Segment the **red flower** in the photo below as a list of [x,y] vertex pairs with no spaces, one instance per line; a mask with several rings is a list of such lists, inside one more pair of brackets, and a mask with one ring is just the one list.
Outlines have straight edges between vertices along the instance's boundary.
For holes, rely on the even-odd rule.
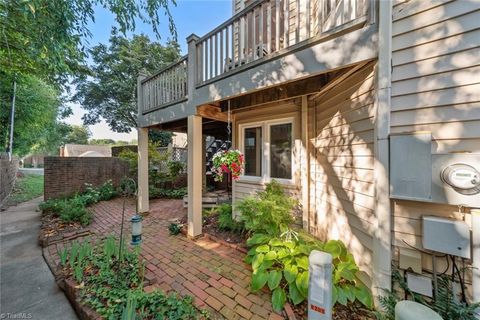
[[230,171],[228,167],[224,164],[221,164],[221,168],[224,172],[229,173]]

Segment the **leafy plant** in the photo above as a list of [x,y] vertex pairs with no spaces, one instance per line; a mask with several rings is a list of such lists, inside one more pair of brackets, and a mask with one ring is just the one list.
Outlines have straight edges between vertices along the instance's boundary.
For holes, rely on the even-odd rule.
[[80,292],[83,301],[93,308],[105,319],[175,319],[179,320],[190,319],[208,318],[208,314],[195,308],[190,297],[181,298],[175,295],[167,295],[157,290],[150,293],[143,292],[143,286],[145,267],[139,256],[139,250],[129,250],[125,248],[122,260],[118,255],[118,242],[113,236],[109,236],[101,244],[93,247],[88,240],[81,244],[76,242],[72,244],[74,256],[70,255],[70,260],[72,267],[66,267],[76,281],[84,283]]
[[97,189],[90,184],[86,184],[86,188],[84,192],[65,199],[52,199],[45,201],[40,204],[40,208],[43,212],[57,215],[62,220],[66,222],[78,222],[84,225],[90,224],[93,218],[92,214],[86,207],[103,200],[108,200],[117,195],[118,193],[113,186],[111,181],[109,180]]
[[70,250],[69,263],[71,268],[73,269],[75,266],[75,262],[76,262],[79,249],[79,245],[78,242],[74,241],[71,246]]
[[112,180],[108,180],[102,185],[98,188],[99,198],[100,201],[107,201],[119,195],[118,191],[113,185]]
[[216,211],[219,213],[218,218],[218,225],[219,229],[223,230],[232,231],[238,233],[242,233],[244,230],[244,226],[243,222],[239,221],[236,221],[232,216],[232,206],[229,204],[223,204],[216,208]]
[[169,231],[171,235],[178,235],[181,231],[181,225],[176,223],[171,223],[168,228]]
[[181,173],[185,170],[185,163],[180,161],[175,161],[171,160],[167,162],[168,172],[169,176],[173,179],[175,179]]
[[367,307],[372,308],[372,299],[371,294],[367,287],[357,279],[355,275],[358,270],[353,257],[346,249],[342,242],[333,239],[325,244],[318,241],[306,241],[300,238],[287,240],[283,238],[273,238],[266,234],[257,233],[246,242],[251,248],[248,253],[245,261],[252,265],[253,273],[251,283],[251,291],[257,291],[266,286],[272,291],[272,305],[275,311],[282,310],[287,299],[296,305],[302,302],[307,298],[308,292],[309,271],[308,258],[311,251],[315,249],[325,251],[331,254],[333,258],[333,279],[334,283],[333,296],[333,303],[339,303],[345,305],[349,302],[359,301]]
[[65,247],[61,250],[58,250],[57,252],[59,256],[60,260],[60,262],[61,266],[65,266],[67,261],[69,252],[67,247]]
[[264,234],[268,234],[274,236],[278,236],[287,229],[288,225],[293,222],[292,212],[297,203],[297,201],[287,196],[279,183],[274,180],[266,185],[266,190],[258,193],[255,197],[248,197],[241,201],[236,207],[241,213],[241,221],[243,221],[246,230],[253,234],[259,233]]
[[149,190],[150,198],[159,198],[176,199],[180,199],[184,197],[187,193],[187,188],[171,189],[166,189],[158,188],[150,186]]
[[133,320],[137,319],[136,308],[137,310],[137,301],[135,295],[131,294],[127,297],[127,301],[122,313],[121,320]]

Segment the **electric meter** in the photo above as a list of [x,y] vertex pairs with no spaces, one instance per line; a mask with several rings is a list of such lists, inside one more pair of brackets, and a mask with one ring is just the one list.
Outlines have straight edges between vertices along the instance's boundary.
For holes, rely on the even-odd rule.
[[480,193],[480,174],[478,170],[471,166],[467,164],[461,163],[455,163],[444,168],[441,173],[441,178],[445,183],[449,185],[453,188],[458,192],[463,194],[470,195]]

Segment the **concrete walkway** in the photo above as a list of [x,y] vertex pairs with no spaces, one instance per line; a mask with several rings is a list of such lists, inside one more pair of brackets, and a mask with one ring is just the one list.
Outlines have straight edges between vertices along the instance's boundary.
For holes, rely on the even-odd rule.
[[37,242],[41,222],[40,213],[37,208],[42,199],[38,198],[8,209],[0,214],[0,319],[20,318],[31,319],[78,319],[62,291],[58,288],[50,271],[42,256],[42,251]]

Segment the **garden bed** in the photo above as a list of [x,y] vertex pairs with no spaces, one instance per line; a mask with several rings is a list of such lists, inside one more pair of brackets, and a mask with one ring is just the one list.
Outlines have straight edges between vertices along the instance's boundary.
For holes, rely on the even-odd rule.
[[103,319],[134,319],[133,315],[140,319],[154,319],[158,316],[171,319],[204,319],[208,316],[204,311],[196,308],[191,297],[181,297],[176,294],[166,294],[158,289],[150,290],[156,278],[151,279],[137,248],[128,249],[125,245],[124,250],[119,250],[118,240],[111,236],[96,244],[88,237],[80,241],[73,241],[68,245],[63,244],[56,246],[58,259],[52,257],[51,247],[44,249],[44,254],[49,253],[46,259],[58,285],[65,293],[80,319],[84,320]]
[[[246,241],[248,237],[245,233],[240,233],[236,231],[222,229],[219,225],[219,213],[214,213],[203,217],[203,221],[202,230],[205,236],[210,237],[214,241],[229,245],[231,247],[239,248],[242,252],[246,252],[247,248]],[[187,215],[185,215],[180,222],[182,225],[186,226],[187,222]]]
[[76,238],[80,236],[84,236],[90,234],[90,231],[84,227],[78,222],[66,222],[55,216],[50,214],[44,214],[41,218],[42,223],[38,239],[38,242],[41,247],[46,247],[52,244],[60,241],[71,240]]

